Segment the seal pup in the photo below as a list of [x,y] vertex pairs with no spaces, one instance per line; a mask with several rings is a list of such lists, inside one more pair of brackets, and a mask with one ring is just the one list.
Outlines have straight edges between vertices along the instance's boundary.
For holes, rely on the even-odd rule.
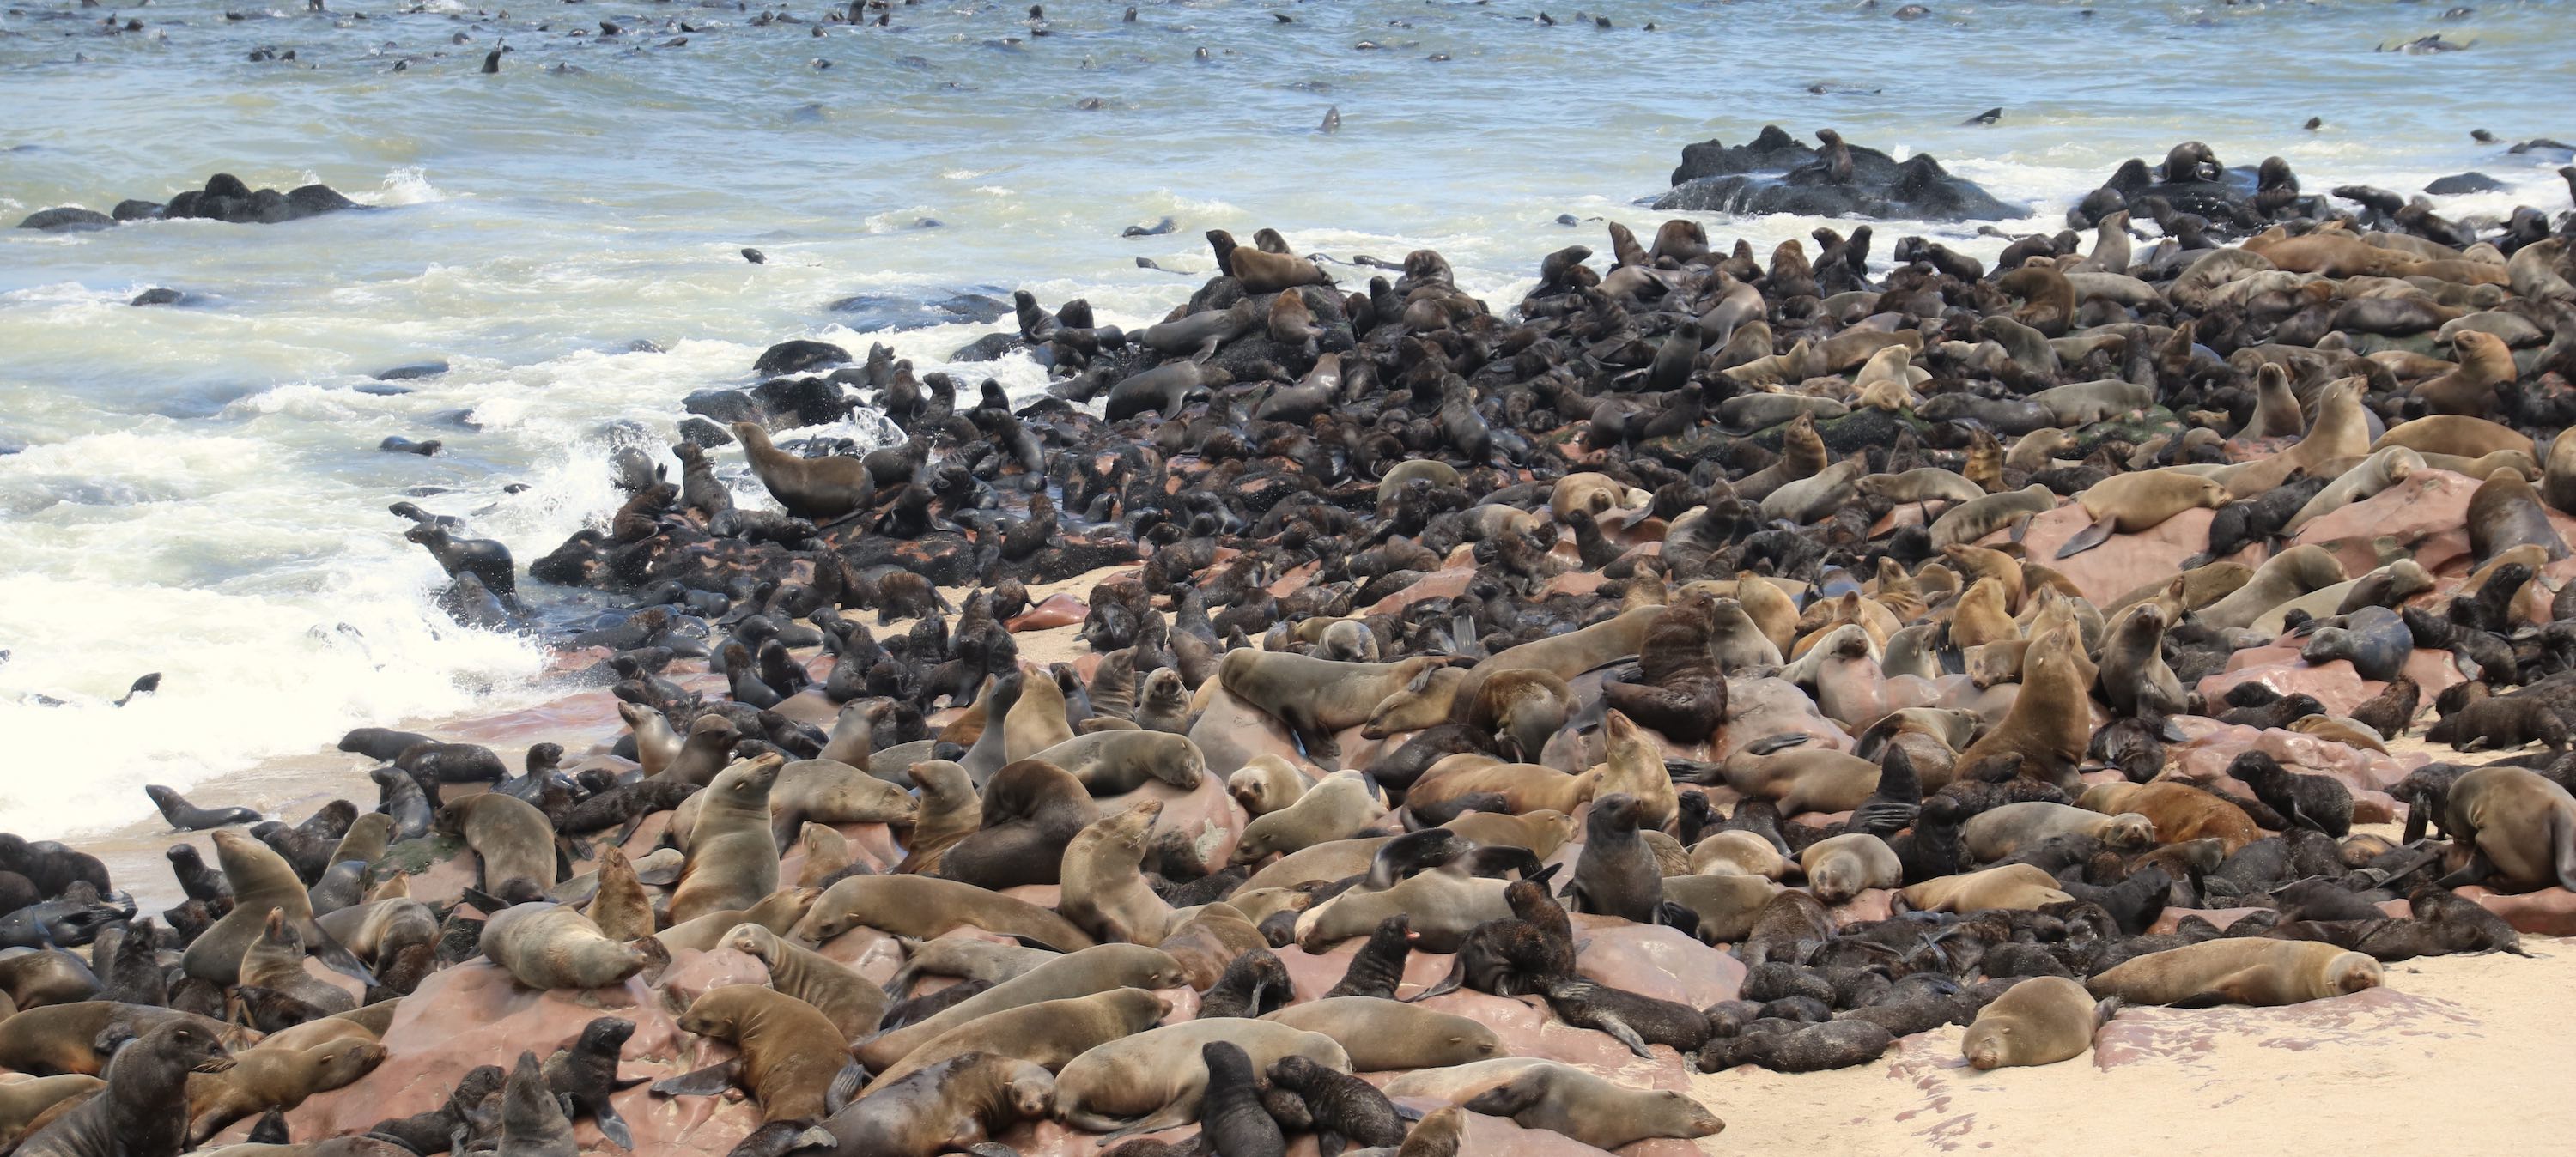
[[175,790],[164,786],[147,785],[145,790],[157,809],[173,828],[180,831],[197,831],[237,824],[258,823],[263,817],[255,810],[247,807],[203,808],[193,805]]

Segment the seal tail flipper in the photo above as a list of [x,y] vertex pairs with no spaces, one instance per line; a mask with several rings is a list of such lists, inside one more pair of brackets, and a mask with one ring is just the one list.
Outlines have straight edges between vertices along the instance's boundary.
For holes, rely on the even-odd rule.
[[2113,1019],[2123,1004],[2121,998],[2115,996],[2104,998],[2097,1002],[2094,1009],[2094,1028],[2096,1032]]
[[465,902],[481,910],[488,916],[500,913],[513,905],[478,888],[469,886],[460,889],[460,898]]
[[855,1060],[843,1066],[827,1089],[825,1097],[825,1115],[836,1115],[852,1101],[870,1078],[865,1067]]
[[[1195,1119],[1195,1111],[1181,1109],[1176,1103],[1145,1117],[1133,1119],[1112,1129],[1099,1139],[1096,1146],[1104,1148],[1128,1136],[1188,1125]],[[1071,1115],[1065,1118],[1068,1124],[1076,1123]]]
[[621,1149],[633,1152],[635,1147],[630,1129],[608,1098],[604,1096],[596,1100],[592,1115],[603,1136]]
[[739,1060],[730,1059],[714,1065],[664,1079],[653,1084],[649,1091],[654,1094],[665,1096],[716,1096],[735,1086]]
[[2116,529],[2116,515],[2105,514],[2067,541],[2053,557],[2057,559],[2064,559],[2091,549],[2107,541]]
[[1412,997],[1404,999],[1406,1003],[1416,1003],[1460,989],[1463,985],[1466,972],[1465,957],[1459,956],[1453,959],[1452,969],[1443,979],[1431,987]]
[[805,1135],[819,1128],[809,1120],[770,1121],[748,1135],[728,1152],[728,1157],[781,1157],[785,1154],[806,1146]]
[[1697,938],[1699,921],[1696,911],[1674,901],[1666,900],[1659,907],[1656,922]]
[[308,917],[299,930],[307,945],[309,954],[319,959],[330,969],[359,980],[371,987],[378,985],[378,979],[366,965],[328,933],[315,921]]

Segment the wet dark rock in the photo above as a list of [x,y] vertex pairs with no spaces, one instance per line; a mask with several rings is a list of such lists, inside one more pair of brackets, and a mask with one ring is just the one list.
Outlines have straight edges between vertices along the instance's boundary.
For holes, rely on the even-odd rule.
[[207,219],[239,224],[274,224],[363,207],[326,186],[317,184],[303,186],[282,193],[274,189],[252,190],[238,178],[226,173],[210,177],[203,188],[174,195],[162,213],[170,219]]
[[2481,172],[2471,171],[2435,179],[2423,188],[2426,193],[2434,195],[2455,195],[2504,191],[2507,187],[2504,183]]
[[799,339],[779,343],[768,348],[755,363],[753,371],[765,375],[782,375],[798,373],[818,367],[852,361],[852,356],[843,348],[830,343]]
[[88,209],[73,207],[59,207],[39,211],[28,216],[19,223],[18,228],[54,232],[85,231],[112,227],[117,222],[107,215]]
[[111,212],[111,216],[118,222],[159,219],[163,216],[164,206],[160,203],[134,199],[126,199],[118,203]]
[[141,292],[129,301],[129,305],[134,306],[172,305],[180,303],[185,297],[179,290],[166,287],[152,287]]
[[706,418],[693,415],[680,421],[677,427],[677,432],[681,440],[706,448],[720,447],[733,444],[735,440],[727,430]]
[[1674,188],[1651,201],[1654,209],[1754,214],[1789,213],[1805,215],[1948,221],[2008,219],[2026,211],[2000,201],[1970,181],[1950,175],[1927,153],[1899,162],[1881,151],[1849,145],[1852,172],[1848,183],[1834,180],[1816,150],[1767,125],[1752,143],[1729,147],[1714,139],[1684,147],[1682,164],[1673,171]]
[[863,293],[835,301],[828,307],[833,313],[851,315],[840,319],[840,323],[856,332],[865,333],[922,328],[955,323],[989,324],[1012,314],[1010,301],[971,291],[935,298],[919,298],[895,294]]
[[719,426],[728,425],[733,422],[758,420],[760,406],[743,390],[726,388],[711,388],[692,392],[683,399],[683,408],[688,412],[711,420]]
[[438,360],[397,366],[373,375],[376,381],[400,381],[424,379],[445,374],[452,368],[446,361]]
[[962,363],[995,361],[1021,347],[1024,343],[1018,335],[1009,333],[998,333],[988,335],[960,348],[951,354],[948,360]]

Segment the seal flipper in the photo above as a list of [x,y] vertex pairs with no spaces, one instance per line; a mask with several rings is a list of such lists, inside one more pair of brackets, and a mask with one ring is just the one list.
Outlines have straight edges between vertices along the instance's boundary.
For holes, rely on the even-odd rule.
[[1746,750],[1757,756],[1765,756],[1786,749],[1807,744],[1814,737],[1804,732],[1778,734],[1758,739],[1746,745]]
[[1413,997],[1405,998],[1405,1003],[1415,1003],[1458,990],[1463,986],[1466,970],[1465,960],[1463,956],[1453,958],[1453,968],[1441,981]]
[[498,914],[514,905],[491,894],[477,887],[465,886],[460,889],[460,899],[476,908],[482,910],[487,917]]
[[605,1138],[630,1154],[635,1148],[630,1128],[606,1096],[602,1096],[593,1104],[591,1116]]
[[827,1089],[825,1096],[825,1115],[836,1115],[857,1097],[860,1090],[868,1081],[869,1075],[865,1067],[854,1060],[843,1067]]
[[650,1093],[665,1096],[717,1096],[736,1085],[739,1062],[737,1058],[661,1080],[650,1086]]
[[[1128,1119],[1122,1124],[1118,1118],[1101,1117],[1093,1114],[1068,1114],[1063,1119],[1065,1123],[1079,1129],[1105,1133],[1096,1144],[1101,1148],[1130,1135],[1158,1131],[1190,1124],[1195,1118],[1194,1113],[1173,1104],[1144,1117]],[[1095,1128],[1084,1121],[1097,1121],[1106,1128]]]
[[1469,1113],[1509,1118],[1534,1106],[1542,1100],[1542,1093],[1535,1082],[1525,1076],[1491,1089],[1459,1106]]
[[2436,882],[2438,886],[2449,889],[2480,883],[2493,872],[2493,865],[2486,855],[2472,843],[2469,859],[2461,868],[2443,877]]
[[729,1151],[727,1157],[782,1157],[787,1153],[806,1146],[805,1136],[819,1127],[807,1120],[769,1121],[753,1131]]
[[1650,1060],[1654,1059],[1653,1054],[1637,1032],[1617,1016],[1595,1009],[1590,1018],[1594,1023],[1594,1027],[1618,1040],[1639,1057]]
[[2115,1017],[2124,1002],[2118,997],[2107,997],[2097,1002],[2094,1009],[2094,1030],[2097,1032]]
[[636,873],[638,881],[644,884],[667,887],[676,884],[680,876],[683,864],[673,864],[648,870],[639,868]]
[[307,947],[308,954],[322,961],[326,967],[358,980],[371,987],[377,986],[379,981],[372,971],[308,915],[299,930]]
[[1665,900],[1659,906],[1657,923],[1673,928],[1697,939],[1699,920],[1695,911],[1675,901]]
[[2065,559],[2094,548],[2107,541],[2116,530],[2116,515],[2106,514],[2068,540],[2053,557],[2057,559]]

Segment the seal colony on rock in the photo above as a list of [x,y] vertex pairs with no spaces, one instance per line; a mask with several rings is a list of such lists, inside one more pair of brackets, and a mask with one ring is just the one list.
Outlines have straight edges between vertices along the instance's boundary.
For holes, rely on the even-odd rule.
[[[1306,257],[1275,231],[1208,234],[1218,274],[1134,333],[1022,291],[991,349],[1044,369],[1042,396],[802,339],[763,352],[757,385],[689,395],[673,482],[640,450],[607,464],[624,502],[527,568],[413,509],[459,622],[505,621],[537,586],[585,588],[606,610],[562,633],[597,696],[545,716],[526,753],[367,727],[344,738],[380,792],[289,824],[153,792],[174,828],[212,828],[220,872],[173,848],[183,902],[144,919],[92,856],[0,836],[0,1066],[59,1084],[0,1084],[0,1122],[27,1152],[173,1151],[183,1098],[202,1132],[270,1111],[304,1142],[566,1153],[585,1119],[636,1151],[903,1153],[1079,1146],[1194,1124],[1215,1153],[1280,1153],[1298,1135],[1404,1154],[1454,1152],[1480,1115],[1601,1148],[1717,1134],[1712,1107],[1646,1080],[1752,1065],[1790,1074],[1873,1063],[1900,1039],[1961,1024],[1961,1056],[1980,1069],[2072,1060],[2120,1006],[2333,1001],[2406,976],[2382,964],[2434,953],[2518,950],[2521,920],[2576,883],[2576,799],[2566,791],[2576,655],[2567,553],[2576,321],[2563,217],[2452,222],[2418,206],[2300,196],[2285,163],[2237,185],[2204,145],[2119,173],[2056,234],[2012,237],[1992,267],[1925,239],[1822,229],[1761,254],[1689,220],[1545,253],[1519,301],[1477,300],[1434,250],[1352,265]],[[1693,146],[1675,184],[1710,203],[1996,220],[2015,215],[1932,163],[1768,130],[1749,147]],[[420,1025],[473,1037],[483,1010],[549,1039],[441,1047]],[[864,407],[902,435],[868,448],[809,432]],[[2411,767],[2387,743],[2417,730],[2476,759]],[[608,1096],[642,1080],[681,1111],[623,1116]],[[242,1075],[191,1088],[185,1069],[230,1059]]]

